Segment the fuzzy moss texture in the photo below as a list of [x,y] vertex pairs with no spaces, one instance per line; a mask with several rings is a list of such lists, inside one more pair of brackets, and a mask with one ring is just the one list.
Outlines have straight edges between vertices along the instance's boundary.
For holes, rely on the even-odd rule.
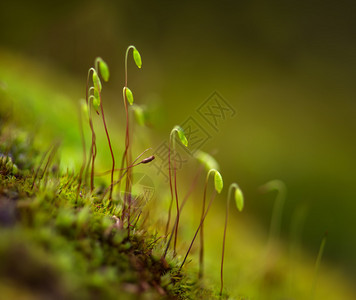
[[[168,255],[166,260],[161,259],[164,249],[164,241],[156,235],[145,230],[144,222],[139,221],[131,225],[130,236],[126,229],[109,206],[101,201],[99,195],[81,194],[77,197],[77,174],[61,174],[57,164],[59,160],[45,155],[46,149],[34,149],[32,135],[22,131],[14,125],[6,111],[1,108],[0,117],[1,132],[0,137],[0,287],[2,299],[200,299],[215,298],[212,292],[200,286],[190,274],[178,273],[179,263]],[[37,163],[40,157],[44,157],[42,166]],[[3,105],[5,100],[1,99]]]

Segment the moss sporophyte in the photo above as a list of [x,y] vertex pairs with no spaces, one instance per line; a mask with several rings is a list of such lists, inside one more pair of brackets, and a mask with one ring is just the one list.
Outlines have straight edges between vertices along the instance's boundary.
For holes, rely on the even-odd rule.
[[[131,49],[133,50],[133,57],[136,64],[138,68],[142,68],[142,63],[141,56],[135,46],[131,45],[126,49],[125,60],[125,82],[123,90],[123,97],[126,119],[125,144],[125,148],[121,163],[121,169],[123,169],[126,162],[126,167],[130,166],[132,158],[130,146],[130,125],[128,107],[127,103],[133,106],[134,99],[132,91],[128,87],[128,56]],[[127,215],[128,224],[130,224],[131,207],[131,193],[132,175],[131,170],[127,170],[124,197],[124,205],[122,215],[122,219]],[[122,171],[119,172],[119,179],[122,175]],[[130,235],[130,226],[128,226],[128,232]],[[121,183],[119,186],[119,192],[121,189]],[[125,212],[127,208],[127,213]]]
[[[176,224],[172,230],[171,235],[175,234],[173,255],[176,256],[176,248],[178,232],[180,213],[178,195],[176,169],[177,169],[176,162],[176,148],[174,135],[176,134],[182,144],[186,147],[188,146],[188,141],[185,135],[184,131],[180,126],[176,125],[172,130],[170,134],[169,144],[168,151],[168,160],[169,182],[171,199],[169,207],[168,216],[165,233],[166,238],[167,237],[170,223],[171,212],[173,201],[175,195],[176,209]],[[171,149],[173,153],[174,158],[173,163],[173,167],[174,189],[174,196],[173,194],[172,174]]]

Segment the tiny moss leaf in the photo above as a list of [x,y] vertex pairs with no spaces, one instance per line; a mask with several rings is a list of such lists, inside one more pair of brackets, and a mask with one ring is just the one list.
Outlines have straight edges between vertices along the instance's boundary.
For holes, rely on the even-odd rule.
[[139,69],[140,68],[142,67],[142,62],[140,54],[136,48],[134,48],[133,51],[133,57],[135,62]]
[[98,91],[100,92],[102,88],[102,85],[98,75],[96,71],[94,69],[92,78],[93,80],[94,88]]
[[218,193],[222,193],[221,192],[223,188],[223,180],[221,174],[216,170],[215,169],[214,181],[215,189]]
[[127,86],[125,89],[125,90],[127,101],[128,101],[130,105],[132,105],[134,101],[132,92],[131,91]]
[[99,99],[99,103],[100,101],[100,96],[98,90],[94,88],[94,97]]
[[184,146],[188,147],[188,141],[186,137],[183,129],[179,126],[175,126],[175,128],[174,128],[177,132],[179,138],[181,142]]
[[99,67],[100,71],[101,74],[103,79],[107,82],[109,79],[110,75],[108,66],[104,60],[100,59]]
[[244,204],[244,199],[243,194],[240,188],[236,188],[235,191],[235,202],[237,209],[241,212],[243,210]]
[[92,99],[93,106],[96,111],[98,111],[98,110],[100,106],[100,98],[98,98],[94,96],[92,96],[93,101]]

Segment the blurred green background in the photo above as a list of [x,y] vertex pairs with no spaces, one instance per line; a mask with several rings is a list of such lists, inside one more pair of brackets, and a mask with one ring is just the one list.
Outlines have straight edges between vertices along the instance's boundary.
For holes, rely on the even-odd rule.
[[[282,236],[288,241],[293,217],[296,211],[306,208],[307,212],[303,232],[303,244],[315,257],[324,231],[329,233],[324,259],[339,266],[351,276],[356,277],[356,191],[356,83],[356,5],[354,1],[255,1],[175,1],[58,1],[2,1],[0,5],[0,45],[2,50],[31,58],[48,67],[45,72],[60,72],[76,79],[76,89],[61,92],[74,101],[84,96],[86,73],[96,56],[104,57],[111,68],[112,77],[107,86],[107,99],[121,104],[124,52],[128,45],[133,44],[139,49],[143,60],[143,70],[129,69],[129,84],[135,92],[135,100],[154,108],[157,114],[152,121],[158,142],[169,133],[172,127],[192,116],[201,122],[212,137],[203,147],[203,151],[215,151],[226,182],[237,181],[245,192],[247,213],[268,231],[274,195],[259,195],[257,188],[271,179],[282,179],[288,187],[288,196],[282,223]],[[223,121],[216,132],[200,118],[196,110],[216,90],[236,111],[236,115]],[[124,114],[112,110],[111,116],[121,118]]]

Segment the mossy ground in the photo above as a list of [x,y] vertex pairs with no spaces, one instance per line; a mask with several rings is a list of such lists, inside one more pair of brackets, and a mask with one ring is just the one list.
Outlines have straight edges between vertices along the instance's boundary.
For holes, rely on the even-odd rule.
[[191,299],[212,297],[212,292],[202,288],[188,274],[179,274],[177,261],[170,258],[166,260],[161,259],[164,248],[163,238],[146,231],[140,219],[132,225],[128,234],[127,225],[122,223],[118,217],[120,213],[120,206],[114,207],[109,201],[103,202],[100,195],[90,193],[82,189],[77,197],[77,175],[69,173],[61,174],[54,160],[50,160],[47,155],[41,168],[34,163],[42,151],[33,148],[32,138],[14,127],[4,123],[6,118],[2,117],[2,129],[0,138],[0,271],[2,296],[6,299],[14,298],[33,299],[129,299],[134,298],[153,299],[157,298],[178,299]]
[[[107,209],[107,201],[101,201],[100,186],[108,186],[108,181],[96,180],[97,193],[92,195],[84,189],[76,201],[77,185],[76,176],[82,160],[82,149],[74,100],[82,97],[81,83],[73,77],[69,77],[31,60],[0,51],[0,152],[1,156],[0,201],[0,298],[9,299],[130,299],[179,298],[202,299],[216,298],[216,292],[219,288],[222,228],[225,212],[220,202],[214,203],[206,222],[206,274],[204,283],[197,282],[198,242],[195,246],[181,276],[177,276],[177,269],[196,229],[201,197],[202,184],[198,186],[181,217],[177,257],[173,259],[169,251],[166,263],[160,260],[164,249],[163,233],[170,198],[167,184],[155,182],[156,197],[145,206],[144,211],[150,211],[150,222],[144,223],[144,216],[131,229],[130,239],[115,218],[120,216],[120,207],[112,212]],[[288,239],[281,240],[274,246],[271,254],[266,255],[266,235],[246,213],[235,215],[231,212],[226,246],[224,288],[235,299],[303,299],[310,298],[311,285],[314,279],[314,267],[317,250],[310,254],[304,252],[300,243],[293,246],[290,253]],[[323,260],[318,280],[315,299],[355,299],[354,283],[338,269]],[[33,188],[33,180],[41,159],[53,142],[53,137],[61,139],[62,144],[42,177],[42,173],[48,157],[44,161]],[[110,163],[105,135],[98,130],[97,142],[100,147],[97,171],[107,170]],[[110,132],[118,152],[122,152],[122,133],[115,122],[110,124]],[[154,144],[144,130],[144,138],[150,142],[137,148],[146,149]],[[249,198],[246,204],[254,200]]]

